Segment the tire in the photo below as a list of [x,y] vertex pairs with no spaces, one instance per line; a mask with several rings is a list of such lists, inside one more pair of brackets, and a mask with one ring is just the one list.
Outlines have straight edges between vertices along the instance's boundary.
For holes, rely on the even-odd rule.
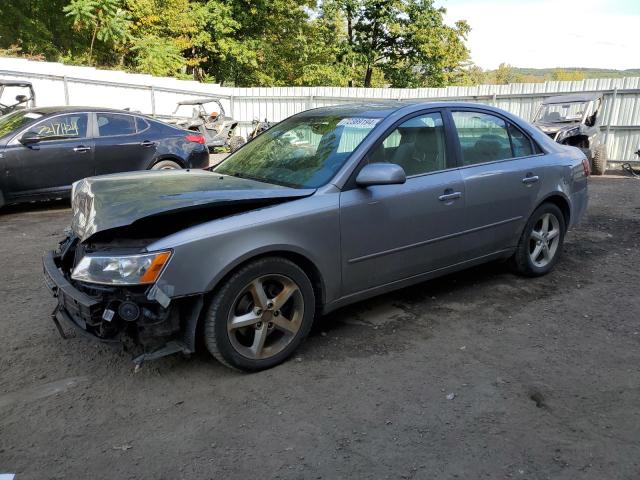
[[232,153],[234,152],[244,145],[246,142],[244,138],[240,136],[232,136],[229,140],[228,144],[230,149],[231,154]]
[[607,153],[605,145],[598,145],[595,150],[592,159],[592,173],[595,175],[604,175],[606,171],[608,158],[607,157]]
[[214,294],[204,318],[204,340],[208,350],[219,361],[229,367],[247,371],[257,371],[270,368],[283,362],[293,353],[310,331],[315,313],[315,295],[311,282],[303,270],[294,263],[281,257],[267,257],[251,262],[235,271]]
[[182,168],[177,162],[169,160],[161,160],[154,164],[151,168],[151,170],[167,170],[180,169]]
[[[543,203],[533,213],[526,224],[518,244],[516,251],[511,259],[512,266],[518,274],[531,277],[541,276],[550,272],[555,266],[559,258],[566,231],[566,225],[563,213],[557,206],[551,203]],[[545,217],[547,226],[546,235],[544,235]],[[551,236],[555,230],[555,236]]]

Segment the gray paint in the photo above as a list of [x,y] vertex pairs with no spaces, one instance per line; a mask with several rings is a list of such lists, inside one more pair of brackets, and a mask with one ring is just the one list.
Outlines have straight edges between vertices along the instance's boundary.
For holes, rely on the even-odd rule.
[[[509,256],[513,251],[525,223],[535,208],[547,198],[554,196],[565,200],[570,210],[570,225],[574,225],[585,212],[587,201],[587,181],[582,167],[583,154],[576,148],[558,145],[531,125],[499,109],[462,103],[440,103],[396,105],[355,151],[331,183],[304,197],[199,224],[154,241],[146,250],[173,249],[173,257],[156,285],[173,298],[211,291],[228,273],[242,263],[259,255],[286,252],[303,256],[315,266],[322,278],[324,311],[370,296],[493,259]],[[400,120],[418,111],[475,108],[502,116],[526,131],[539,145],[543,154],[464,167],[454,165],[448,170],[409,177],[404,184],[357,187],[351,179],[368,151]],[[523,182],[527,177],[537,177],[537,181]]]

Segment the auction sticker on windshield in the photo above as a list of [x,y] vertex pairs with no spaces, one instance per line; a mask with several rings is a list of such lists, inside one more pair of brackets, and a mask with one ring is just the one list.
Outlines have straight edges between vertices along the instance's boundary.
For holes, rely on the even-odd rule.
[[372,128],[380,122],[380,118],[361,118],[355,117],[357,118],[345,118],[338,122],[337,126],[347,126],[357,128]]

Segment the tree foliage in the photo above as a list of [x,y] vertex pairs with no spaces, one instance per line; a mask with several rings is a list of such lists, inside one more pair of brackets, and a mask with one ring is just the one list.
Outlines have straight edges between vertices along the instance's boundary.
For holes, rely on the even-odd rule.
[[0,49],[12,49],[28,55],[41,55],[47,59],[120,68],[157,75],[172,75],[241,86],[318,85],[418,87],[468,83],[473,77],[468,52],[464,43],[470,28],[464,20],[448,26],[444,20],[445,9],[434,6],[434,0],[13,0],[0,3]]

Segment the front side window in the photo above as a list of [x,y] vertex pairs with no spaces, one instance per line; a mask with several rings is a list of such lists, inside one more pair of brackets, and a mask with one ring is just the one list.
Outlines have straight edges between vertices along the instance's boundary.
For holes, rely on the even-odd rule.
[[382,119],[338,114],[309,114],[292,117],[272,127],[232,155],[212,171],[217,173],[299,188],[316,188],[327,183],[345,163],[352,153]]
[[42,141],[63,139],[84,138],[87,136],[88,115],[85,113],[75,113],[71,114],[61,115],[47,119],[29,128],[28,132],[41,136]]
[[128,135],[136,133],[136,124],[135,117],[130,115],[115,114],[109,113],[98,113],[97,117],[98,133],[100,137],[109,136]]
[[369,163],[381,162],[398,164],[403,167],[407,176],[417,175],[447,169],[447,163],[443,122],[441,114],[436,112],[412,118],[404,122],[391,132],[385,139],[369,156]]
[[451,112],[461,145],[462,163],[465,166],[512,158],[514,156],[512,151],[510,138],[506,122],[501,118],[488,114],[469,111]]
[[28,125],[43,116],[41,114],[33,112],[20,111],[16,111],[0,117],[0,137],[8,134]]

